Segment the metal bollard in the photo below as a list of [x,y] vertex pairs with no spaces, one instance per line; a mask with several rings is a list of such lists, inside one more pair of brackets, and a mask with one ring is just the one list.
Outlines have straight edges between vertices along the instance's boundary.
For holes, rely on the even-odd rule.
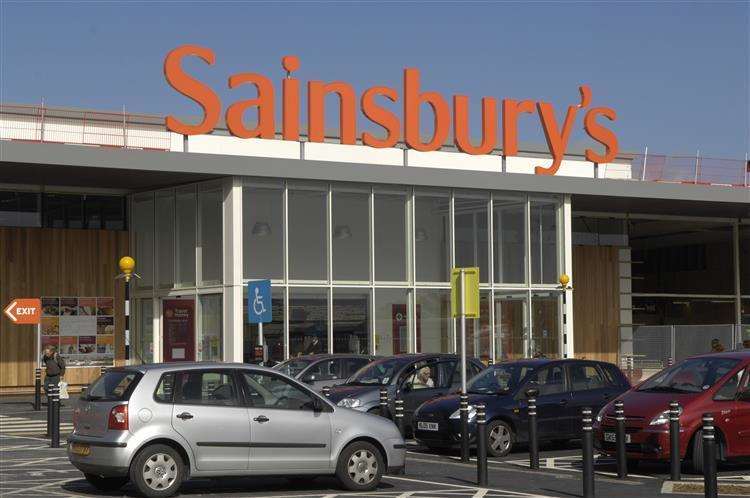
[[583,434],[582,441],[583,473],[583,498],[593,498],[595,495],[594,456],[593,441],[592,412],[591,408],[587,407],[582,409],[582,430]]
[[323,394],[326,398],[330,397],[330,390],[331,390],[330,386],[325,386],[322,388],[322,392]]
[[101,368],[100,366],[100,376],[101,376],[105,375],[107,371],[107,367],[102,366]]
[[383,417],[388,417],[388,394],[387,387],[381,385],[379,395],[379,401],[380,415]]
[[535,388],[528,388],[526,392],[528,407],[528,423],[529,445],[529,464],[531,469],[539,469],[539,451],[537,411],[536,398],[539,392],[539,390]]
[[41,411],[41,369],[37,368],[35,371],[35,380],[34,403],[34,411]]
[[52,406],[51,413],[50,442],[50,448],[60,448],[60,425],[59,386],[50,386],[49,398],[48,403]]
[[716,447],[715,436],[714,419],[712,413],[705,413],[702,419],[703,425],[702,429],[703,449],[704,490],[704,494],[705,498],[717,498],[718,494],[717,477]]
[[618,478],[624,478],[628,476],[626,450],[626,434],[625,427],[624,404],[621,400],[617,400],[614,405],[615,406],[616,430],[616,446],[617,470]]
[[469,437],[468,433],[469,429],[468,418],[468,395],[463,392],[460,395],[460,408],[461,436],[461,461],[465,463],[469,463]]
[[476,433],[477,445],[477,480],[478,486],[486,487],[488,482],[487,446],[486,410],[485,404],[478,404],[476,407],[477,435]]
[[395,417],[397,426],[401,435],[405,438],[404,415],[403,400],[399,398],[395,400]]
[[670,404],[669,426],[670,436],[670,479],[673,481],[679,481],[681,478],[681,467],[679,443],[680,424],[679,419],[681,411],[679,403],[673,400]]
[[45,384],[45,392],[47,404],[47,418],[46,433],[46,437],[51,437],[52,417],[52,405],[51,398],[52,388],[52,384]]

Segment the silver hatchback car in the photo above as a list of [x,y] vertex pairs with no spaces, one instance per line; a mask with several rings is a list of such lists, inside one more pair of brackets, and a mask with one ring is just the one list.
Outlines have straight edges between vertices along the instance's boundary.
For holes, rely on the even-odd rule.
[[117,490],[129,481],[146,497],[161,497],[173,495],[187,477],[261,475],[335,475],[346,489],[366,492],[377,487],[384,473],[403,473],[406,449],[404,441],[393,422],[381,417],[336,406],[301,383],[274,370],[245,364],[213,363],[172,363],[110,369],[91,386],[74,411],[74,431],[68,439],[68,457],[72,464],[84,473],[87,480],[100,490]]

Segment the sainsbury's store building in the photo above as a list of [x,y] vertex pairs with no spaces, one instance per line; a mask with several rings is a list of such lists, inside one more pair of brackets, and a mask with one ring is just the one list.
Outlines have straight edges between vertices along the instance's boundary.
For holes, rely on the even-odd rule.
[[[136,259],[138,278],[132,286],[131,355],[136,362],[195,360],[250,361],[257,341],[257,326],[247,323],[247,281],[271,278],[273,321],[263,327],[269,355],[274,360],[315,352],[395,353],[457,351],[456,327],[450,318],[449,275],[451,266],[479,266],[481,317],[468,324],[468,353],[494,361],[537,355],[597,358],[617,363],[633,357],[636,370],[653,370],[671,359],[709,350],[715,337],[728,349],[750,339],[750,193],[747,161],[618,153],[605,163],[591,162],[585,151],[567,150],[556,174],[537,174],[554,162],[550,148],[493,146],[489,153],[471,154],[441,140],[436,150],[422,151],[401,140],[377,148],[346,138],[344,126],[321,137],[313,122],[297,137],[289,137],[288,123],[250,139],[216,122],[207,133],[183,134],[165,118],[3,104],[0,112],[0,299],[3,305],[15,297],[42,297],[45,308],[41,326],[14,326],[3,316],[0,337],[2,393],[31,387],[40,346],[54,344],[69,358],[71,384],[88,382],[100,365],[124,362],[123,292],[115,262],[128,252]],[[560,274],[572,277],[568,289],[559,285]]]

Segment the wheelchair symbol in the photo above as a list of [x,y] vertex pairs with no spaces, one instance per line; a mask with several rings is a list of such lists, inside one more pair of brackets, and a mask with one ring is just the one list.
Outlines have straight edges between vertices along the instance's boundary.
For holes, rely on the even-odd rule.
[[256,315],[261,315],[266,312],[266,309],[263,302],[263,297],[260,293],[260,289],[256,287],[254,290],[255,292],[255,296],[253,302],[253,310]]

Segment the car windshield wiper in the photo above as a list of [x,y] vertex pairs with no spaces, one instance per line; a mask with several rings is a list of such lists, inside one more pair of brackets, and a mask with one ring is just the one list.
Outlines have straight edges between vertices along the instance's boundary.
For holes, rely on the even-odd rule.
[[680,389],[673,386],[667,386],[661,385],[663,386],[655,386],[648,388],[643,389],[639,389],[639,391],[648,392],[668,392],[685,393],[692,392],[686,390]]

